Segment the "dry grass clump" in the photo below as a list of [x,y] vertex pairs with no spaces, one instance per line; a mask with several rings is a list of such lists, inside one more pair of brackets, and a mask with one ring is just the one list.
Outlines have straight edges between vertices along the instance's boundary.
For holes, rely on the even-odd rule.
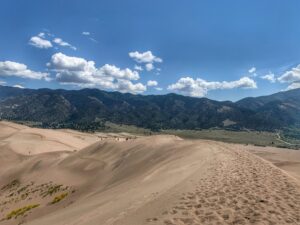
[[43,194],[42,192],[43,197],[45,197],[49,195],[51,196],[52,195],[60,191],[63,185],[53,185],[55,186],[50,186]]
[[14,210],[7,214],[6,219],[9,220],[13,218],[14,216],[15,220],[18,216],[22,216],[26,214],[25,213],[30,211],[31,210],[40,206],[40,204],[35,204],[31,205],[28,205],[24,207]]
[[63,194],[57,196],[52,200],[51,204],[55,204],[59,202],[64,199],[64,198],[68,196],[68,194],[66,191],[65,193],[61,193]]

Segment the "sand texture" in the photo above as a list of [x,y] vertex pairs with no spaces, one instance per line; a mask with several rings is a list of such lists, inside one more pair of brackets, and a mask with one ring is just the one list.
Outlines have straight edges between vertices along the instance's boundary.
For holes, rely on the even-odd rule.
[[300,224],[300,195],[299,162],[300,152],[273,148],[266,148],[202,140],[186,140],[170,135],[162,135],[143,137],[132,136],[127,134],[88,134],[67,130],[47,130],[35,129],[6,122],[0,122],[0,224],[7,225],[17,224],[44,225],[152,225],[232,224],[279,224]]

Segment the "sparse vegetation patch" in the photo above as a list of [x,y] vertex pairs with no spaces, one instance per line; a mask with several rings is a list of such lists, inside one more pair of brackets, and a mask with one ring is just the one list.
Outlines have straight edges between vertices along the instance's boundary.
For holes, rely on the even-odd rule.
[[11,182],[1,188],[1,190],[4,190],[2,191],[6,190],[13,189],[11,188],[18,187],[20,185],[20,181],[16,179],[12,181]]
[[55,186],[50,186],[47,191],[43,193],[43,197],[45,197],[49,195],[52,195],[60,191],[62,186],[64,185],[53,185]]
[[31,210],[40,206],[40,204],[34,204],[32,205],[28,205],[18,209],[14,210],[7,214],[6,219],[9,220],[13,218],[15,218],[15,219],[20,216],[24,216],[27,212],[31,211]]
[[63,194],[57,196],[52,200],[51,204],[55,204],[61,201],[68,196],[68,194],[66,191],[65,193],[61,193]]
[[[27,183],[20,183],[18,180],[14,180],[3,186],[0,190],[0,218],[0,222],[23,216],[26,216],[28,212],[37,207],[46,206],[45,203],[48,202],[48,206],[60,202],[66,198],[70,194],[75,192],[75,189],[61,184],[55,184],[54,182],[50,181],[46,183],[36,184],[32,181]],[[28,205],[28,201],[32,201],[39,202],[39,204]],[[19,206],[25,205],[24,207],[16,209],[16,204]],[[41,197],[46,199],[41,201],[39,200]]]

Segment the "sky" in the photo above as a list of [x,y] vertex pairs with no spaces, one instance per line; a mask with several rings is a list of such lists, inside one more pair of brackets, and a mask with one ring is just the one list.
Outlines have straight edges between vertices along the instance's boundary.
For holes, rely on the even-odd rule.
[[281,91],[300,88],[300,1],[296,0],[283,1],[279,0],[188,0],[184,1],[174,0],[105,0],[1,0],[0,17],[0,85],[14,86],[20,88],[31,88],[72,89],[91,88],[137,94],[160,94],[175,93],[195,97],[205,97],[217,100],[228,100],[235,101],[245,97],[266,95]]

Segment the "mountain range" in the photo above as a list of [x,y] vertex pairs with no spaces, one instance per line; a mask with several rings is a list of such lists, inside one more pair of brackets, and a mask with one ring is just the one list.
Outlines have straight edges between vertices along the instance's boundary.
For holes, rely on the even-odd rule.
[[243,129],[272,131],[288,127],[300,127],[300,89],[296,89],[278,93],[267,96],[246,98],[236,102],[226,101],[217,101],[204,98],[194,98],[175,94],[159,95],[135,95],[127,93],[109,92],[96,89],[68,90],[58,89],[59,90],[45,89],[23,89],[5,86],[0,86],[0,119],[19,121],[28,121],[36,123],[43,127],[62,128],[88,128],[94,130],[102,128],[106,122],[130,125],[156,130],[165,129],[204,129],[211,128],[234,129],[238,130]]

